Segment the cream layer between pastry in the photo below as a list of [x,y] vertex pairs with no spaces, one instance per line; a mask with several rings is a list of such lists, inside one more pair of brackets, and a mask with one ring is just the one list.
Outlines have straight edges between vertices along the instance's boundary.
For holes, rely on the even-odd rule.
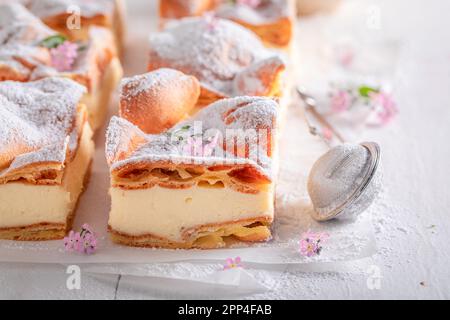
[[[268,185],[264,190],[260,190],[258,194],[249,194],[238,192],[227,187],[201,186],[195,186],[188,189],[165,189],[157,186],[149,189],[133,190],[126,190],[114,187],[110,191],[112,202],[109,225],[113,229],[118,232],[137,236],[149,234],[178,242],[186,241],[183,233],[187,230],[206,224],[219,224],[259,217],[265,217],[269,220],[273,220],[274,196],[273,185]],[[230,235],[234,230],[229,230]]]

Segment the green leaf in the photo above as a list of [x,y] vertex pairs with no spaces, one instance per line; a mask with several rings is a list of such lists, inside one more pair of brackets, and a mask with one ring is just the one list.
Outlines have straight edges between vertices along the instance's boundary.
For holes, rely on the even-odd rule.
[[378,93],[379,91],[379,89],[377,89],[367,86],[361,86],[359,89],[359,94],[363,97],[369,98],[370,93]]
[[67,39],[68,38],[63,35],[60,34],[56,35],[48,37],[40,42],[39,45],[50,49],[55,48],[59,46],[64,43]]

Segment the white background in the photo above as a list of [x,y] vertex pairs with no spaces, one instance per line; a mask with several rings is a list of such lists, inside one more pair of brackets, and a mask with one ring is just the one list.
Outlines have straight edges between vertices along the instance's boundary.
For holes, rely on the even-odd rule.
[[[278,299],[313,299],[326,298],[363,299],[378,298],[397,299],[450,298],[450,146],[448,138],[450,131],[450,63],[450,2],[445,0],[396,0],[376,1],[348,0],[334,17],[317,17],[299,22],[299,40],[321,38],[317,30],[323,29],[329,19],[336,19],[371,37],[397,39],[401,45],[398,65],[394,80],[395,94],[401,113],[392,125],[384,129],[365,132],[366,137],[381,143],[386,181],[383,199],[377,204],[379,209],[373,220],[377,239],[378,252],[372,259],[347,266],[340,272],[305,273],[286,267],[254,271],[258,278],[273,279],[271,290],[249,295],[238,290],[229,292],[188,281],[178,281],[159,278],[135,278],[126,276],[106,275],[82,274],[81,290],[66,289],[66,266],[51,265],[0,264],[0,298],[27,299],[69,298],[78,299],[115,299],[214,298],[220,297]],[[155,6],[147,1],[129,1],[128,49],[125,63],[127,75],[143,73],[146,63],[146,36],[154,26]],[[374,6],[380,9],[380,30],[367,29],[367,16]],[[381,277],[379,289],[371,290],[367,284],[372,271],[378,269]],[[190,268],[186,263],[179,268]]]

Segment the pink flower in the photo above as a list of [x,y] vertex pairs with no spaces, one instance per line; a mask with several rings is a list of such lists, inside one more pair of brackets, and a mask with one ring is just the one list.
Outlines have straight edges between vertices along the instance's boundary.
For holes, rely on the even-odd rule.
[[74,245],[73,249],[75,252],[79,252],[82,245],[82,238],[80,234],[81,233],[76,232],[75,234],[74,232]]
[[82,225],[82,231],[81,233],[85,232],[93,234],[94,233],[92,228],[89,226],[91,225],[89,225],[85,223],[85,224]]
[[353,63],[355,59],[355,53],[352,48],[348,47],[341,47],[343,48],[338,48],[336,54],[337,61],[339,65],[345,68],[349,68]]
[[235,259],[230,258],[226,259],[226,263],[224,266],[224,270],[227,270],[239,268],[243,268],[243,265],[240,257],[236,257]]
[[308,257],[312,257],[320,254],[322,250],[322,245],[329,237],[329,235],[325,233],[316,233],[309,231],[308,231],[303,234],[301,239],[300,242],[300,252],[302,256]]
[[203,14],[204,17],[206,22],[208,31],[210,32],[214,32],[218,26],[219,20],[214,12],[210,11]]
[[68,237],[66,237],[64,238],[64,242],[65,250],[69,252],[78,252],[80,248],[81,244],[81,238],[80,233],[72,231],[70,231]]
[[66,41],[55,48],[50,49],[51,58],[51,62],[53,67],[60,72],[70,71],[78,55],[78,44]]
[[382,92],[374,92],[369,94],[369,97],[372,103],[374,104],[375,108],[378,112],[377,114],[381,124],[386,125],[397,115],[398,111],[396,104],[392,96],[386,93]]
[[97,248],[97,239],[94,233],[88,224],[84,224],[81,232],[70,231],[68,236],[64,238],[64,247],[67,252],[77,252],[87,254],[89,255],[94,253]]
[[256,8],[261,4],[261,0],[237,0],[237,4],[240,5],[244,5],[248,6],[252,8]]
[[83,238],[82,240],[82,244],[79,248],[79,252],[82,253],[88,254],[89,255],[93,254],[96,250],[97,246],[97,240],[93,233],[86,233]]
[[76,251],[77,244],[79,239],[79,234],[74,232],[75,231],[70,231],[68,236],[63,239],[64,243],[65,250],[69,252]]
[[347,52],[345,53],[344,53],[340,56],[339,61],[342,66],[347,68],[351,66],[353,64],[354,58],[354,54],[351,52]]
[[352,103],[352,98],[349,92],[344,90],[339,90],[331,95],[331,108],[333,112],[338,113],[345,111],[350,108],[350,107]]
[[330,128],[326,127],[325,127],[322,132],[323,138],[327,140],[327,141],[331,141],[333,137],[333,132]]

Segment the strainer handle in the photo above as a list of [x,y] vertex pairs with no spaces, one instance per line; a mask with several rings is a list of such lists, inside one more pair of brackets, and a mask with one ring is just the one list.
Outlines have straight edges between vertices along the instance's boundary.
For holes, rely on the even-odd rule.
[[309,115],[313,116],[320,124],[322,127],[327,128],[332,131],[334,135],[339,141],[341,143],[345,143],[346,139],[326,120],[324,116],[317,111],[317,105],[316,101],[313,97],[306,93],[306,89],[300,86],[295,89],[297,93],[304,105],[306,116],[305,116],[307,124],[312,134],[320,136],[327,144],[330,144],[329,140],[325,139],[322,134],[320,134],[316,126],[313,125],[307,116]]

